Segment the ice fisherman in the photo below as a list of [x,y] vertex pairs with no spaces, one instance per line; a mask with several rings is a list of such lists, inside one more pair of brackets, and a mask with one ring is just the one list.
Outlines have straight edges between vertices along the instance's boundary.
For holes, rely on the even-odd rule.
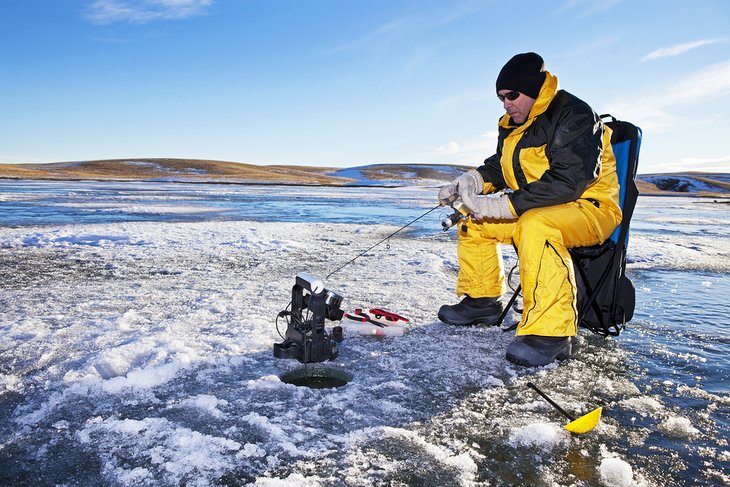
[[463,298],[458,304],[441,306],[438,318],[450,325],[470,325],[495,322],[505,306],[499,299],[505,291],[505,273],[499,244],[513,244],[517,250],[524,307],[514,341],[507,346],[506,359],[521,365],[538,366],[567,358],[572,352],[572,339],[577,333],[577,289],[569,248],[596,245],[608,239],[622,218],[614,156],[610,142],[611,133],[588,104],[558,87],[558,78],[545,69],[542,57],[533,52],[514,55],[502,68],[496,80],[496,93],[506,112],[497,123],[499,132],[496,152],[479,167],[470,170],[439,190],[439,202],[444,205],[457,196],[471,211],[471,217],[463,224],[459,224],[457,248],[459,267],[455,293]]

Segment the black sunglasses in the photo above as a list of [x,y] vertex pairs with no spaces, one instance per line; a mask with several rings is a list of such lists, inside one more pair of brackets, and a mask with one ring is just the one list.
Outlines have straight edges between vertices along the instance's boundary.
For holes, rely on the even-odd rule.
[[513,90],[503,95],[498,94],[497,96],[500,101],[502,102],[506,99],[510,101],[514,101],[515,100],[520,96],[520,92],[516,91]]

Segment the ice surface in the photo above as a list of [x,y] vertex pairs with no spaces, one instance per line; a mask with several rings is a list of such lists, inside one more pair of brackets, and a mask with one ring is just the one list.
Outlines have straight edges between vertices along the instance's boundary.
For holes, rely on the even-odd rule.
[[[52,484],[259,485],[576,485],[623,485],[648,477],[656,484],[722,478],[721,462],[727,459],[725,412],[728,400],[722,389],[727,352],[726,302],[714,294],[687,294],[681,285],[696,282],[697,293],[725,293],[730,267],[725,229],[713,223],[714,234],[689,236],[675,231],[696,207],[684,202],[661,222],[644,220],[631,235],[629,273],[640,291],[636,317],[620,338],[605,340],[583,334],[577,340],[578,355],[561,365],[525,370],[502,359],[512,335],[493,328],[452,328],[434,319],[440,304],[457,301],[454,292],[457,263],[453,233],[399,234],[325,281],[325,285],[345,297],[344,309],[382,307],[411,318],[412,328],[404,337],[348,337],[334,366],[350,372],[354,379],[341,389],[313,390],[284,383],[278,378],[300,364],[272,357],[272,343],[282,340],[274,327],[276,314],[288,305],[295,274],[304,271],[323,277],[396,229],[396,225],[241,220],[186,222],[169,221],[68,224],[0,228],[0,262],[3,273],[0,359],[0,484],[26,477]],[[566,409],[579,414],[604,405],[604,419],[590,435],[572,436],[563,430],[564,419],[525,385],[533,380]],[[633,451],[632,463],[601,455],[602,444],[612,452]],[[348,201],[342,190],[317,190],[318,197]],[[308,199],[305,188],[287,191],[287,197]],[[702,222],[726,221],[727,215],[704,216]],[[508,268],[516,262],[513,251],[504,247]],[[714,322],[710,329],[695,319],[697,314]],[[654,225],[668,225],[673,231],[656,231]],[[510,311],[506,321],[513,324],[518,314]],[[662,208],[652,200],[651,216]],[[414,192],[402,197],[421,202]]]

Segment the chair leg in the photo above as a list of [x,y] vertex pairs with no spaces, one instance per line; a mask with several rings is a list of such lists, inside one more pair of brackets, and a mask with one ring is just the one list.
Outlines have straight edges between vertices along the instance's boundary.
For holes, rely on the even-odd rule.
[[[518,297],[521,290],[521,285],[519,285],[515,291],[502,312],[494,326],[501,326],[503,322],[506,315]],[[516,324],[502,330],[506,332],[514,330],[517,326]]]

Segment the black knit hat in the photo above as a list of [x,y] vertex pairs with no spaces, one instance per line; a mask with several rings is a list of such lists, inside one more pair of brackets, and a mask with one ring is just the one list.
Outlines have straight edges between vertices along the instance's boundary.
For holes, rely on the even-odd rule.
[[533,52],[514,55],[502,68],[496,81],[496,88],[497,92],[505,89],[518,91],[536,100],[546,76],[544,66],[543,58],[539,55]]

